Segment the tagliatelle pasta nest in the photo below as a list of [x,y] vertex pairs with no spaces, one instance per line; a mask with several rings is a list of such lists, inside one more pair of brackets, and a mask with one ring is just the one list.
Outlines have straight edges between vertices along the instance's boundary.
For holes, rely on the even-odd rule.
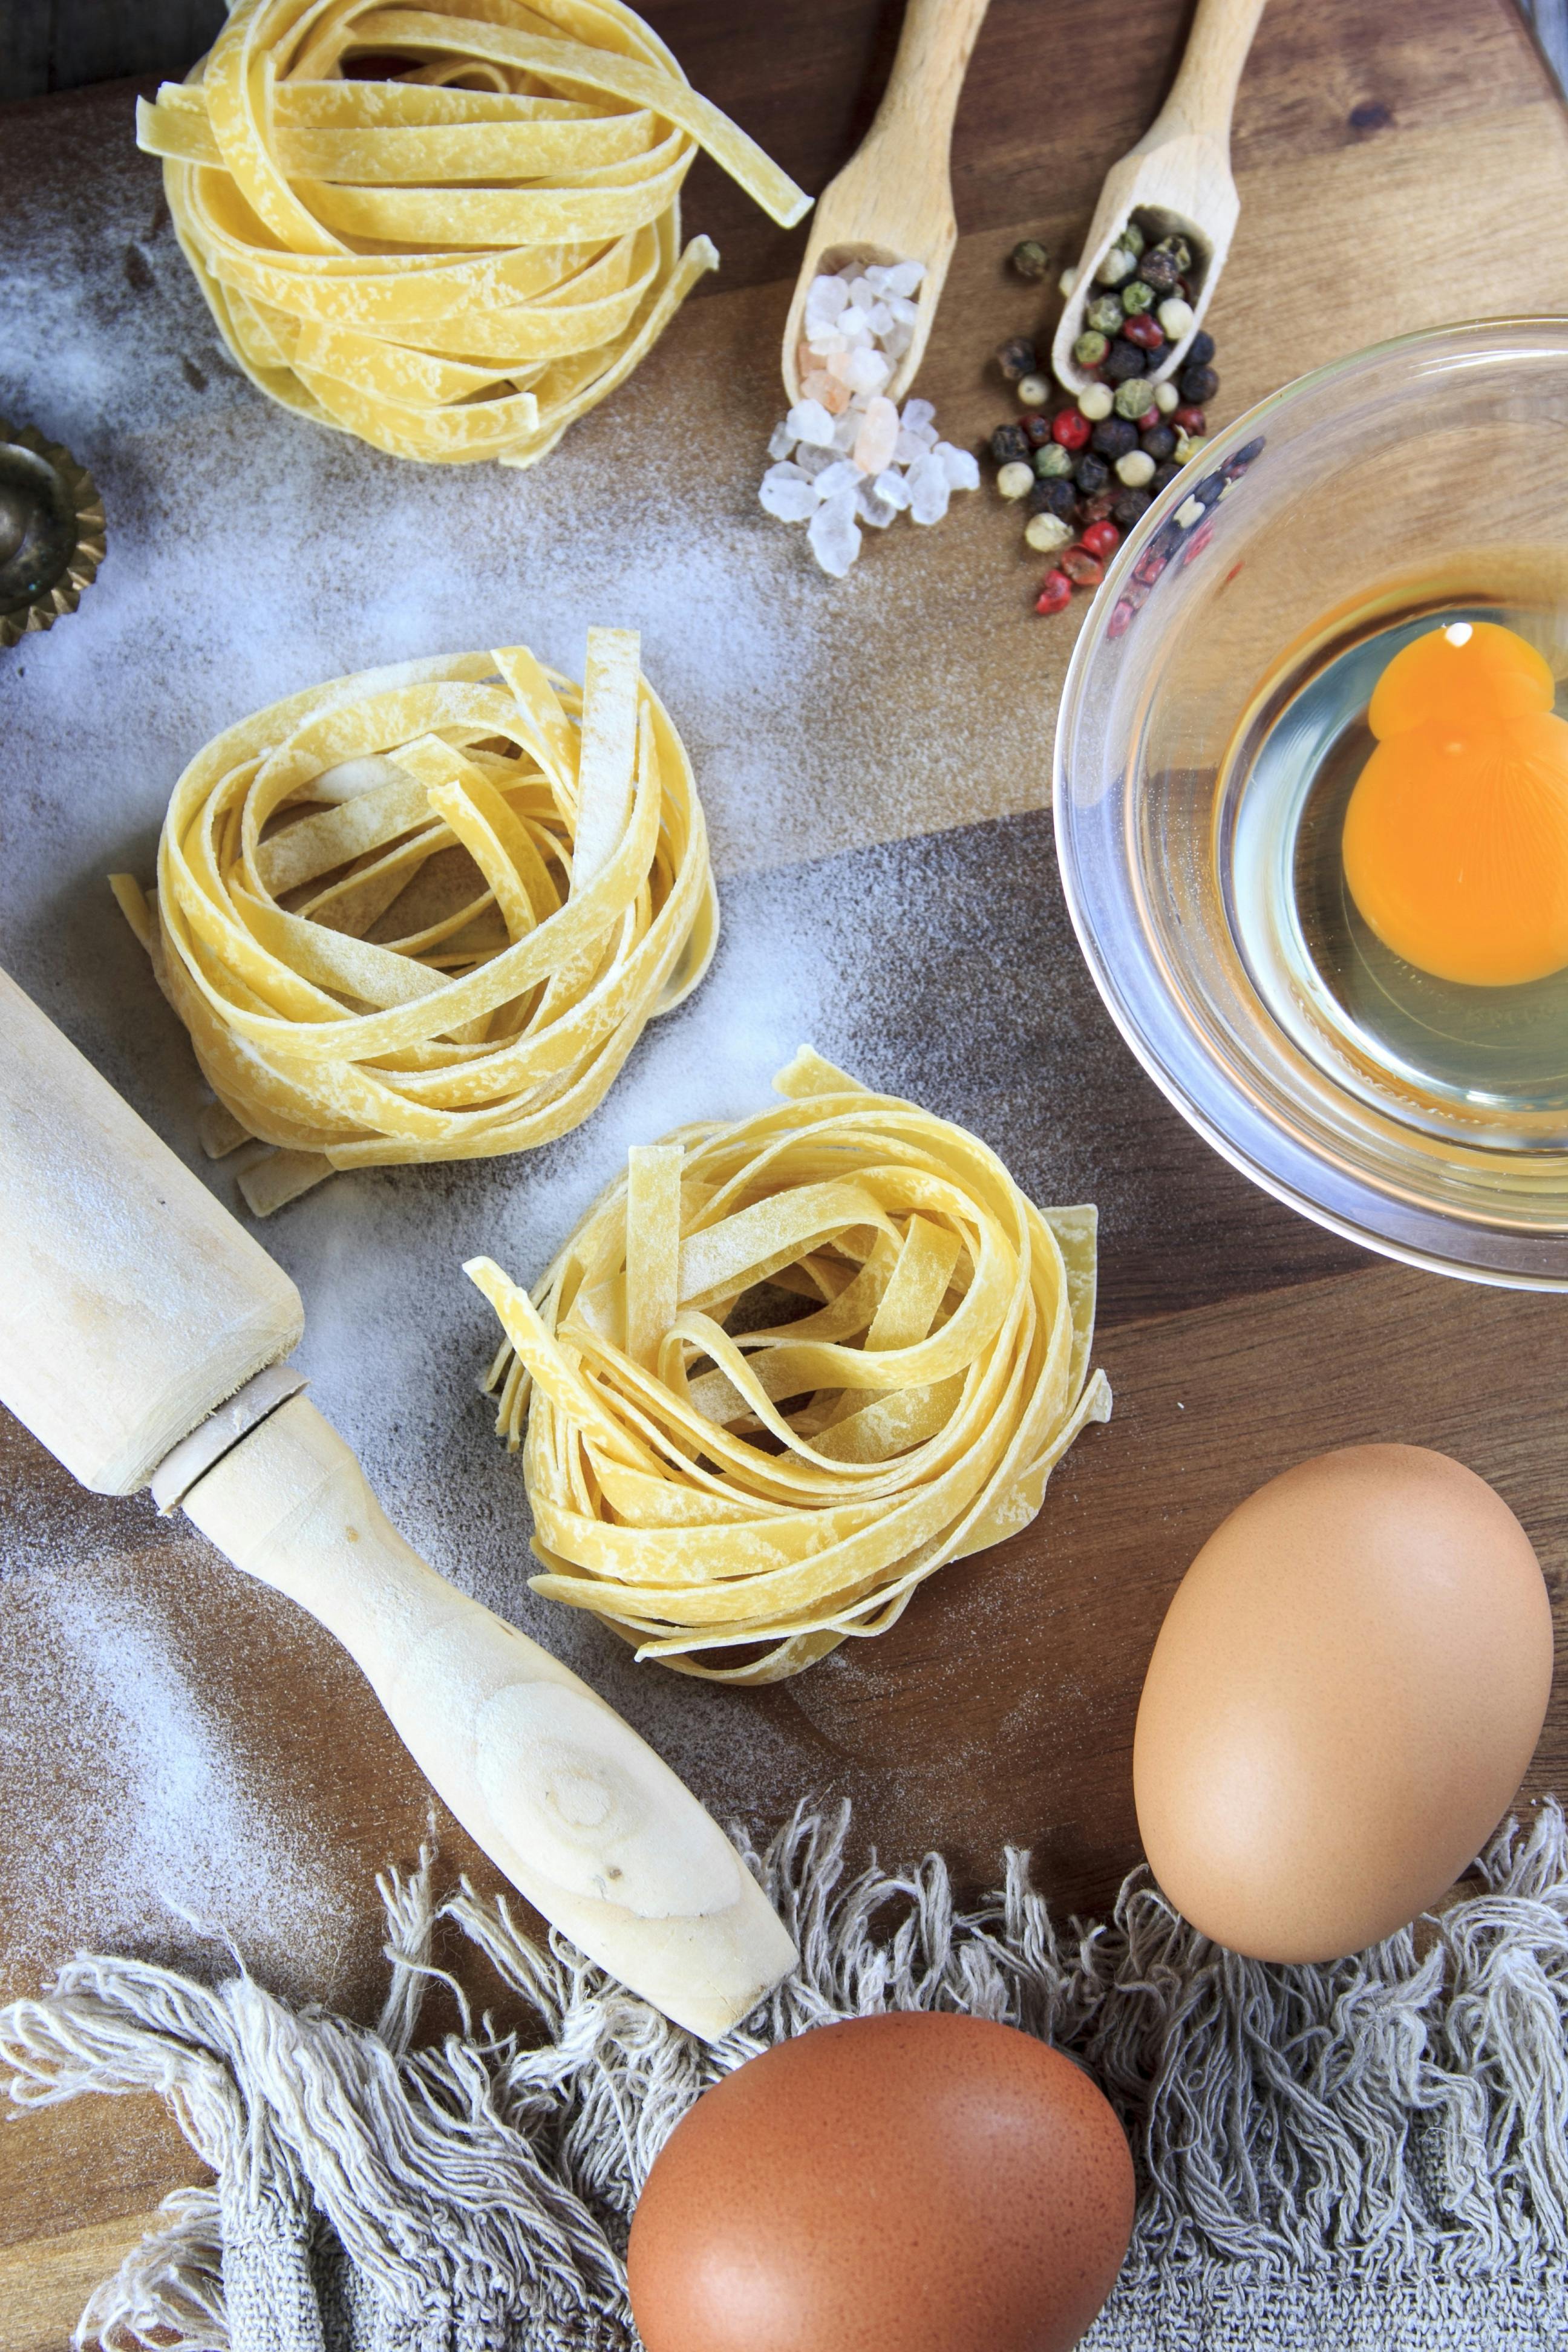
[[[1020,1528],[1038,1512],[1050,1470],[1087,1422],[1109,1417],[1110,1390],[1090,1369],[1097,1225],[1094,1209],[1037,1210],[979,1139],[908,1102],[870,1092],[805,1047],[774,1082],[784,1102],[734,1124],[694,1126],[630,1154],[626,1175],[604,1193],[530,1297],[485,1257],[465,1268],[496,1309],[507,1336],[489,1383],[500,1392],[498,1428],[523,1454],[542,1593],[596,1614],[648,1656],[687,1674],[752,1685],[787,1678],[851,1637],[885,1632],[925,1577]],[[761,1644],[761,1656],[707,1664],[702,1654]]]
[[492,1156],[547,1142],[578,1124],[600,1102],[649,1017],[679,1004],[708,968],[719,920],[702,812],[680,737],[640,673],[636,633],[591,629],[582,689],[517,646],[364,672],[297,695],[233,726],[199,754],[178,782],[163,829],[153,898],[126,875],[110,879],[218,1098],[202,1138],[214,1157],[254,1137],[279,1148],[239,1179],[251,1208],[264,1214],[336,1169]]
[[190,79],[138,105],[138,143],[164,160],[165,190],[181,243],[230,351],[256,384],[287,406],[405,458],[531,464],[632,372],[718,253],[705,236],[680,250],[679,188],[700,146],[783,226],[798,221],[811,201],[723,114],[690,89],[668,48],[621,0],[440,0],[420,9],[362,0],[242,0]]

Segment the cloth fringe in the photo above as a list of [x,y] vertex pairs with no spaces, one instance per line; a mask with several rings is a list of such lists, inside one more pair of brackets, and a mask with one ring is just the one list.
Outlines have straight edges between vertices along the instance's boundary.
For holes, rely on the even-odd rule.
[[[936,1855],[910,1874],[845,1871],[847,1820],[798,1815],[752,1864],[798,1940],[801,1967],[740,2030],[709,2049],[666,2021],[555,1935],[539,1946],[468,1885],[438,1902],[428,1853],[412,1876],[384,1876],[390,1987],[375,2029],[279,2002],[243,1969],[213,1989],[136,1960],[81,1955],[61,1969],[48,1995],[0,2011],[0,2051],[20,2106],[50,2105],[89,2091],[162,2093],[216,2182],[165,2200],[160,2224],[87,2305],[75,2339],[154,2349],[158,2331],[174,2331],[194,2352],[635,2352],[623,2263],[628,2221],[653,2157],[700,2090],[767,2045],[825,2022],[885,2010],[956,2009],[1017,2025],[1071,2053],[1103,2088],[1129,2129],[1142,2189],[1132,2250],[1111,2302],[1084,2341],[1098,2352],[1269,2347],[1544,2352],[1568,2338],[1568,1832],[1555,1802],[1499,1833],[1460,1900],[1368,1953],[1325,1968],[1265,1966],[1221,1950],[1182,1922],[1143,1872],[1128,1879],[1110,1922],[1058,1927],[1015,1852],[997,1894],[963,1911]],[[457,1985],[462,2031],[415,2047],[435,1927],[453,1921],[539,2019],[528,2037],[475,2019]]]

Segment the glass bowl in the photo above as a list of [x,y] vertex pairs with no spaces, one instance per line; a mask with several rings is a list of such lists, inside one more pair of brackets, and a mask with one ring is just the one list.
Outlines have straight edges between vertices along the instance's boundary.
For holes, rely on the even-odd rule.
[[1505,617],[1542,646],[1559,679],[1568,675],[1568,320],[1482,321],[1388,341],[1299,380],[1211,439],[1199,462],[1163,492],[1119,551],[1077,641],[1055,739],[1055,823],[1063,885],[1079,939],[1100,992],[1132,1051],[1181,1112],[1229,1161],[1294,1208],[1375,1251],[1433,1270],[1518,1287],[1568,1288],[1568,1019],[1558,1076],[1505,1111],[1483,1085],[1435,1083],[1424,1067],[1379,1052],[1305,960],[1287,888],[1289,841],[1242,868],[1266,745],[1309,723],[1311,685],[1382,631],[1461,617]]

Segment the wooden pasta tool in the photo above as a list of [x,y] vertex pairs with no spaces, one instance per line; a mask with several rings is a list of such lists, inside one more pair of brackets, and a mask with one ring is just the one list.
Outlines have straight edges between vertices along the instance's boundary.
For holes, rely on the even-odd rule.
[[0,1399],[87,1487],[126,1495],[148,1484],[163,1509],[179,1505],[234,1564],[308,1608],[354,1656],[421,1769],[467,1829],[531,1903],[594,1958],[677,2022],[710,2040],[733,2027],[795,1963],[792,1942],[731,1844],[679,1779],[612,1709],[543,1649],[437,1575],[390,1527],[349,1447],[302,1394],[303,1379],[283,1362],[304,1328],[295,1285],[3,972],[0,976]]
[[1238,219],[1240,206],[1228,156],[1235,95],[1266,0],[1200,0],[1173,90],[1152,127],[1106,177],[1054,338],[1051,364],[1060,383],[1078,393],[1091,380],[1072,355],[1098,272],[1133,213],[1144,215],[1157,224],[1157,235],[1180,235],[1191,245],[1194,258],[1193,321],[1184,335],[1160,353],[1151,374],[1157,381],[1176,370],[1212,299]]

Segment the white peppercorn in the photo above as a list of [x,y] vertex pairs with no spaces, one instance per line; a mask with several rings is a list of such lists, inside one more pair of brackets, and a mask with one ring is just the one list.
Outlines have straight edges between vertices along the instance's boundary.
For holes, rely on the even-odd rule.
[[1142,488],[1151,480],[1155,469],[1155,461],[1148,453],[1141,449],[1132,449],[1116,460],[1115,470],[1119,478],[1130,488]]
[[1028,409],[1041,409],[1052,399],[1052,387],[1048,379],[1042,373],[1035,373],[1025,375],[1016,384],[1016,394],[1022,405]]
[[1131,277],[1136,265],[1136,257],[1123,246],[1113,246],[1107,253],[1096,273],[1097,281],[1103,286],[1115,288]]
[[1069,267],[1061,272],[1058,281],[1058,289],[1064,299],[1069,299],[1075,289],[1080,273],[1077,267]]
[[1046,552],[1066,545],[1072,540],[1073,534],[1070,525],[1054,514],[1042,512],[1032,515],[1026,527],[1024,535],[1026,544],[1036,551]]
[[1153,389],[1155,405],[1161,415],[1168,416],[1181,404],[1180,394],[1174,383],[1167,379],[1155,383]]
[[1004,465],[997,473],[996,485],[1001,495],[1007,499],[1016,499],[1026,495],[1033,486],[1036,477],[1033,465],[1020,460],[1014,460]]
[[1160,302],[1155,315],[1168,341],[1178,343],[1189,331],[1194,323],[1195,314],[1192,305],[1178,296],[1172,296]]
[[1115,393],[1111,386],[1101,382],[1092,382],[1078,396],[1077,404],[1081,414],[1095,424],[1112,415],[1115,404]]

